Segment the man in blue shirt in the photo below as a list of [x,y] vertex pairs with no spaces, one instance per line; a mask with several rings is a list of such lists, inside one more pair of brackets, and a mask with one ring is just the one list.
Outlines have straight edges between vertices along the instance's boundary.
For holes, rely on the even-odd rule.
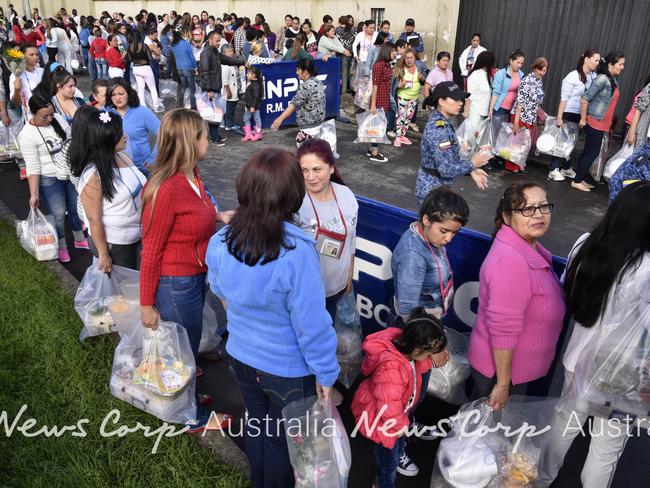
[[423,52],[424,50],[423,40],[420,34],[415,31],[415,23],[414,19],[410,18],[405,21],[405,31],[400,35],[399,39],[402,40],[408,44],[419,54]]

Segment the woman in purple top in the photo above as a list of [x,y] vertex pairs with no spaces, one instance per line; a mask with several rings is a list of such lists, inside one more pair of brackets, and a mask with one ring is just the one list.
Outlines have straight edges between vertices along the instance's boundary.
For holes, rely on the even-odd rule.
[[437,61],[435,66],[429,73],[426,79],[424,87],[424,98],[427,98],[430,93],[438,83],[445,81],[453,81],[452,71],[448,68],[451,55],[449,52],[442,51],[437,54]]
[[497,231],[491,248],[480,270],[479,303],[476,323],[470,338],[468,356],[475,385],[473,398],[489,397],[489,404],[495,411],[505,406],[511,394],[526,394],[532,382],[547,375],[555,355],[556,346],[563,324],[565,309],[563,294],[559,280],[552,267],[552,255],[537,242],[549,228],[553,204],[549,203],[545,189],[535,182],[510,184],[499,204],[495,221]]

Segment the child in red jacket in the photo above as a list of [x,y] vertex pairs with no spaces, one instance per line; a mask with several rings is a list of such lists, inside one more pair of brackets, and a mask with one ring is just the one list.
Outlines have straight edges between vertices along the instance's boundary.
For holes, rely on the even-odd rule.
[[442,324],[439,319],[418,309],[410,317],[403,329],[391,327],[368,336],[364,342],[363,349],[366,354],[362,368],[363,375],[367,377],[361,384],[354,396],[352,404],[352,412],[362,435],[375,442],[375,453],[377,469],[377,482],[379,488],[394,488],[399,459],[404,453],[406,443],[405,432],[411,422],[409,415],[419,399],[422,386],[422,375],[434,366],[441,367],[450,359],[446,347],[447,341]]

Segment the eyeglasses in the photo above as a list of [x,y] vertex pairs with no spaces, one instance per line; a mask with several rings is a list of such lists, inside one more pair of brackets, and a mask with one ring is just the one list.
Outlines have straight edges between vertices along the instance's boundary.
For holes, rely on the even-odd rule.
[[545,204],[538,206],[529,206],[522,208],[514,208],[509,210],[515,212],[519,212],[522,216],[527,217],[533,217],[538,209],[542,215],[546,215],[552,213],[554,206],[555,205],[551,203],[547,203],[549,204]]

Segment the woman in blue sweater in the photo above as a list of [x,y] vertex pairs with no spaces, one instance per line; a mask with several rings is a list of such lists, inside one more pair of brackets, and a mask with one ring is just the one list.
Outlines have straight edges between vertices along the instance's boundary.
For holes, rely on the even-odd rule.
[[140,105],[139,98],[136,92],[126,80],[121,78],[112,78],[107,94],[107,106],[123,118],[123,130],[127,137],[127,151],[133,162],[144,175],[148,176],[151,166],[156,161],[157,145],[151,146],[150,137],[157,138],[160,122],[152,110]]
[[255,153],[238,174],[236,189],[240,206],[231,222],[210,240],[206,256],[210,288],[226,305],[229,337],[226,347],[243,395],[248,415],[245,445],[252,472],[252,485],[256,488],[284,488],[295,485],[283,428],[277,433],[276,422],[282,419],[282,409],[289,403],[317,394],[321,397],[328,397],[339,372],[336,356],[337,341],[330,316],[325,308],[325,291],[320,271],[319,258],[312,238],[291,222],[301,206],[305,194],[304,179],[294,154],[279,149],[269,149]]
[[185,91],[189,89],[191,108],[196,111],[195,89],[196,85],[195,76],[197,65],[192,48],[189,42],[183,38],[181,33],[177,31],[173,33],[173,37],[171,47],[174,55],[177,68],[181,82],[181,92],[180,103],[184,103]]

